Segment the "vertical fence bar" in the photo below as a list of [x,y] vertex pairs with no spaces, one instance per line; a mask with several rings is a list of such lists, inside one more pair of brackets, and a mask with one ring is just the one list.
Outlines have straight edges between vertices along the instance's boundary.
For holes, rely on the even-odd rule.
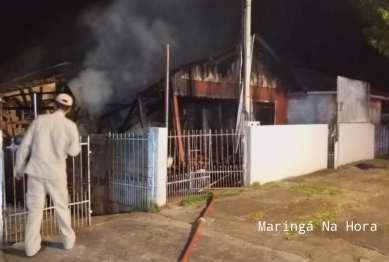
[[[17,214],[16,205],[16,191],[15,178],[14,175],[12,180],[13,182],[13,200],[14,204],[13,209],[13,213]],[[15,152],[13,148],[14,144],[14,140],[12,137],[11,141],[12,141],[11,145],[12,155],[12,161],[13,173],[15,173],[14,166],[15,168]],[[15,225],[14,230],[15,238],[15,242],[18,242],[17,233],[17,218],[15,215]]]
[[123,134],[119,134],[119,156],[118,161],[119,165],[118,170],[119,180],[120,186],[118,191],[119,195],[118,197],[119,201],[119,203],[123,203],[124,200],[123,195],[124,190],[124,186],[123,169]]
[[[135,157],[136,151],[135,134],[131,134],[130,137],[131,137],[132,151],[131,172],[130,170],[131,174],[132,185],[134,185],[134,186],[138,184],[135,176],[136,168],[136,155]],[[134,187],[131,191],[131,199],[130,203],[131,205],[135,205],[137,204],[133,201],[136,197],[136,190]]]
[[129,191],[129,176],[128,172],[129,158],[130,157],[127,151],[128,147],[128,142],[129,142],[128,138],[128,134],[124,134],[125,143],[124,144],[124,160],[125,158],[124,167],[124,171],[125,185],[124,200],[124,204],[128,205],[128,201],[129,199],[128,195]]
[[[83,178],[83,154],[84,150],[81,150],[80,155],[80,192],[81,190],[80,201],[82,203],[78,203],[79,207],[80,205],[81,213],[81,227],[85,226],[84,225],[83,223],[84,223],[83,219],[84,213],[84,207],[83,202],[82,204],[84,198],[83,183],[84,183]],[[80,137],[80,143],[82,143],[82,137]],[[83,148],[83,146],[80,147]]]
[[[75,157],[72,157],[72,170],[73,174],[72,179],[72,194],[73,192],[72,200],[73,204],[76,200],[76,187],[75,189],[76,183],[75,165]],[[76,222],[75,217],[76,209],[75,205],[72,205],[71,208],[73,215],[73,225],[75,228]]]
[[113,157],[111,145],[112,145],[111,133],[109,133],[108,136],[108,154],[110,159],[109,160],[109,167],[108,172],[109,172],[108,176],[109,190],[109,200],[113,201],[112,200],[112,182],[111,178],[112,174],[112,167]]
[[[7,209],[6,195],[5,178],[5,172],[4,159],[5,155],[2,146],[1,150],[2,156],[0,164],[1,164],[0,169],[1,167],[0,174],[0,179],[1,193],[2,191],[1,197],[2,203],[1,201],[2,206],[2,210],[0,210],[1,214],[1,218],[0,225],[4,231],[0,230],[0,247],[5,247],[8,239],[8,228],[6,215]],[[1,102],[0,109],[0,113],[1,115],[2,105],[2,98],[0,98],[1,99],[0,104]],[[3,140],[1,144],[4,143]]]

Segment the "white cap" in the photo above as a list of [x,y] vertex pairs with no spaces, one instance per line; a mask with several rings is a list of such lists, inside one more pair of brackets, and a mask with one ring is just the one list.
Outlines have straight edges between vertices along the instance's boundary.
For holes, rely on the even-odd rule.
[[70,106],[70,108],[73,104],[73,99],[70,95],[66,94],[60,94],[56,97],[55,101],[56,101],[61,104],[66,106]]

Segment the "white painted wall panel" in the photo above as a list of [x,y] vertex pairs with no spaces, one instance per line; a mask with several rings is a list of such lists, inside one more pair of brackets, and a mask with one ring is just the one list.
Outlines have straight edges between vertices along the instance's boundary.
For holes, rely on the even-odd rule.
[[337,84],[338,82],[338,91],[339,115],[339,123],[366,123],[370,121],[369,112],[369,101],[368,96],[369,84],[361,81],[350,79],[342,77],[338,77]]
[[328,150],[328,125],[290,125],[268,126],[253,126],[247,127],[247,157],[248,179],[247,184],[251,184],[256,181],[262,184],[271,181],[281,180],[285,178],[307,174],[313,172],[327,168]]
[[374,137],[375,129],[373,124],[367,123],[345,123],[339,125],[339,141],[338,162],[339,166],[359,161],[366,160],[374,158]]

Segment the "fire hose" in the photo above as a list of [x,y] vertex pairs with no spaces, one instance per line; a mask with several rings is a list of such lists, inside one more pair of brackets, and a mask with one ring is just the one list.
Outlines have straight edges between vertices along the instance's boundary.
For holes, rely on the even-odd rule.
[[201,229],[205,222],[205,219],[208,214],[210,211],[212,206],[213,206],[215,200],[215,196],[211,191],[211,196],[206,208],[201,216],[198,220],[196,228],[193,234],[189,243],[186,248],[181,260],[181,262],[186,262],[188,259],[194,245],[196,241],[198,235]]

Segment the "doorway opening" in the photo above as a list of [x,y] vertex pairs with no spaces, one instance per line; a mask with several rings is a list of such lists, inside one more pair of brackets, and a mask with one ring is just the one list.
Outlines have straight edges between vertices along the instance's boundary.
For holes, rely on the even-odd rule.
[[253,112],[255,121],[259,121],[261,126],[262,125],[275,125],[275,120],[276,104],[272,102],[253,102]]

